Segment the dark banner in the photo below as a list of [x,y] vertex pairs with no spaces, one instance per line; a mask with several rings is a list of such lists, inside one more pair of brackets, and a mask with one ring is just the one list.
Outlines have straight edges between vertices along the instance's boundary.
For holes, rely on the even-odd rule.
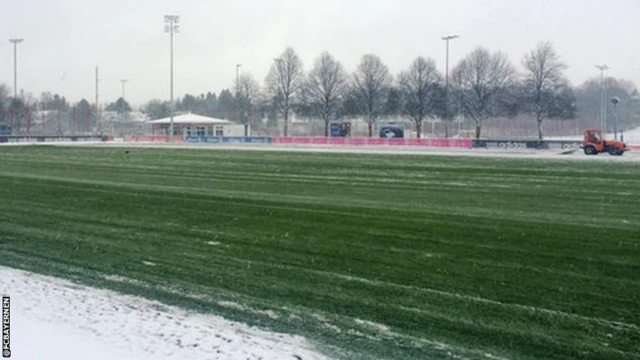
[[344,122],[346,123],[331,123],[330,125],[330,129],[331,137],[350,137],[351,125],[352,124]]
[[2,137],[11,136],[12,132],[12,128],[10,126],[4,125],[0,125],[0,137]]
[[390,139],[393,138],[404,138],[404,126],[400,125],[396,125],[390,124],[388,125],[384,125],[380,127],[379,134],[380,138]]

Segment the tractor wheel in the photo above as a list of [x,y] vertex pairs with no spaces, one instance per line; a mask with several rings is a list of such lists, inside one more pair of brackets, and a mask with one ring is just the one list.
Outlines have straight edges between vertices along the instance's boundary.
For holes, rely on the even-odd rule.
[[584,149],[584,153],[587,155],[596,155],[597,153],[597,151],[595,147],[593,146],[586,146]]
[[609,146],[604,150],[608,153],[613,156],[618,155],[618,149],[612,146]]
[[620,156],[624,155],[624,152],[626,151],[620,150],[618,152],[617,150],[616,156]]

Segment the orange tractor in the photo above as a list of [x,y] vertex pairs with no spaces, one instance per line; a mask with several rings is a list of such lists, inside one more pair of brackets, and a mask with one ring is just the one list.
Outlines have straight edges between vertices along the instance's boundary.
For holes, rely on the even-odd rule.
[[621,156],[625,152],[630,150],[624,142],[615,140],[606,140],[601,130],[592,129],[584,132],[584,141],[581,147],[586,155],[596,155],[605,152],[609,153],[611,155]]

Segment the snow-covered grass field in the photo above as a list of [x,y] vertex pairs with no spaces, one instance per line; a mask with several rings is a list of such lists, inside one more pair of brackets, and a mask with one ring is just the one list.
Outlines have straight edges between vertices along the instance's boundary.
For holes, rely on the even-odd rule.
[[[127,359],[553,359],[634,359],[640,357],[640,282],[636,279],[640,269],[639,156],[633,153],[620,157],[525,152],[504,154],[498,151],[456,151],[399,149],[271,148],[251,146],[151,145],[104,145],[84,147],[54,146],[0,147],[0,293],[12,295],[12,359],[122,358]],[[60,357],[51,357],[51,349],[65,349]]]
[[183,360],[218,359],[242,360],[249,359],[326,359],[326,357],[313,350],[313,346],[300,337],[260,330],[213,315],[204,315],[165,305],[159,302],[89,287],[63,279],[35,274],[0,266],[1,289],[2,294],[10,294],[12,303],[11,322],[13,359],[42,360],[110,360],[114,359],[137,360],[179,359]]

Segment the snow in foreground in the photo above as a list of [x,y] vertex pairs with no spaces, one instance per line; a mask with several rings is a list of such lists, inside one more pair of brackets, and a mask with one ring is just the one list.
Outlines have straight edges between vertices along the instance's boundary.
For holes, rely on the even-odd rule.
[[79,285],[69,281],[25,272],[0,266],[0,295],[11,297],[11,359],[48,360],[108,360],[116,359],[129,360],[176,359],[223,359],[227,360],[266,359],[324,359],[304,338],[265,331],[227,320],[221,317],[194,313],[148,300]]

